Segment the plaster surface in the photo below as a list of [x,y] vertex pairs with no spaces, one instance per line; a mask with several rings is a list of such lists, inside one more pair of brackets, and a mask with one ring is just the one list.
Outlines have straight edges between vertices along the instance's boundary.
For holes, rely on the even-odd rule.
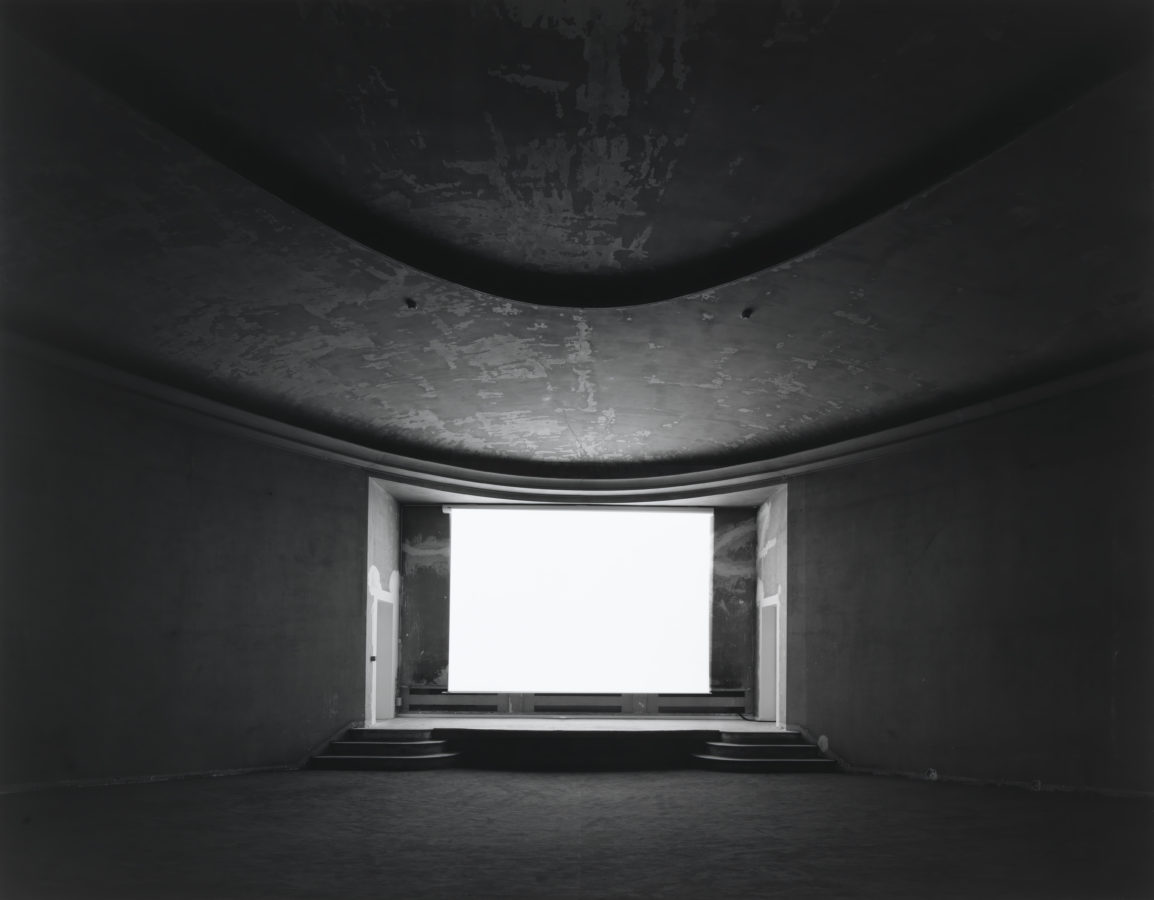
[[[312,8],[278,4],[84,4],[41,20],[29,4],[4,17],[3,325],[239,407],[426,460],[469,461],[493,472],[604,474],[760,460],[940,412],[1150,347],[1151,135],[1149,69],[1091,78],[1083,57],[1124,61],[1149,27],[1141,4],[1097,4],[1091,17],[1076,4],[593,4],[564,9],[521,4],[366,6],[346,1]],[[1058,99],[1032,126],[923,188],[902,194],[932,148],[951,148],[1004,108],[1041,94]],[[861,206],[862,185],[879,185],[901,196],[786,261],[758,250],[739,273],[710,262],[782,231],[791,242],[822,209]],[[471,276],[495,270],[531,287],[512,299]],[[666,279],[671,300],[639,306],[646,278]],[[374,249],[372,238],[399,230],[414,240]],[[352,232],[331,203],[367,216]],[[575,290],[581,309],[550,305]],[[282,190],[282,183],[310,185],[306,197]]]
[[0,785],[21,785],[295,765],[337,729],[363,716],[365,477],[358,472],[284,453],[136,409],[132,395],[81,382],[64,373],[6,357],[0,382],[3,419],[0,617]]
[[1154,535],[1150,376],[1145,373],[940,434],[934,444],[790,481],[789,720],[828,740],[829,749],[850,764],[869,769],[1054,785],[1150,792],[1154,787],[1154,670],[1150,650],[1154,636],[1154,571],[1149,552]]

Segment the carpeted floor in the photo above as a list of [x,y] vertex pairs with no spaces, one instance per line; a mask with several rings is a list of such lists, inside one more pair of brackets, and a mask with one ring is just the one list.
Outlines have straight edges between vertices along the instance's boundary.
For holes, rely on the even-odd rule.
[[465,898],[789,898],[892,897],[943,898],[1154,898],[1154,805],[1147,801],[846,775],[740,775],[695,771],[612,773],[521,773],[458,770],[428,772],[298,772],[16,794],[0,798],[0,895],[7,900],[58,898],[249,900],[283,898]]

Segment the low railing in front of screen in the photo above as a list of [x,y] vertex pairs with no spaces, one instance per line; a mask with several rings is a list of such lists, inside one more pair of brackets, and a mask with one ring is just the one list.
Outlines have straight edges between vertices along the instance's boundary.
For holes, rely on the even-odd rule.
[[629,715],[653,715],[657,716],[690,715],[698,716],[752,714],[752,692],[746,689],[716,689],[707,694],[645,694],[623,693],[602,694],[582,693],[479,693],[451,692],[439,687],[401,685],[398,711],[404,713],[445,714],[546,715],[579,715],[596,716]]

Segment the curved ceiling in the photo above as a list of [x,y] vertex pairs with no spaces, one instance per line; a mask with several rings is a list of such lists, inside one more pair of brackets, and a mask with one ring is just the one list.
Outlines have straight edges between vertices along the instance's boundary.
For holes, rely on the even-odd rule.
[[6,326],[202,395],[382,449],[497,472],[575,474],[686,471],[764,459],[914,420],[1149,347],[1154,321],[1150,298],[1151,84],[1147,4],[934,3],[332,4],[41,4],[9,8],[4,37],[3,295]]
[[15,10],[22,28],[153,120],[320,222],[410,267],[504,299],[576,307],[628,306],[693,294],[789,261],[954,175],[1130,64],[1147,49],[1150,36],[1135,26],[1137,4],[1057,2],[879,2],[581,3],[137,2],[38,3]]

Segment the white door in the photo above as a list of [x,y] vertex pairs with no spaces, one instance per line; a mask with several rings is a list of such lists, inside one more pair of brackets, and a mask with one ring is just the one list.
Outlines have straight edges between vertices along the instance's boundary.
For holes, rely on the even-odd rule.
[[390,576],[387,589],[382,583],[380,570],[373,564],[368,573],[367,643],[368,656],[367,673],[366,722],[372,722],[395,717],[396,672],[399,573],[394,570]]
[[758,617],[759,630],[758,663],[757,719],[765,721],[777,721],[778,667],[778,594],[759,600]]
[[378,600],[375,605],[374,657],[372,680],[374,691],[374,720],[378,721],[395,717],[395,690],[396,604],[386,600]]

